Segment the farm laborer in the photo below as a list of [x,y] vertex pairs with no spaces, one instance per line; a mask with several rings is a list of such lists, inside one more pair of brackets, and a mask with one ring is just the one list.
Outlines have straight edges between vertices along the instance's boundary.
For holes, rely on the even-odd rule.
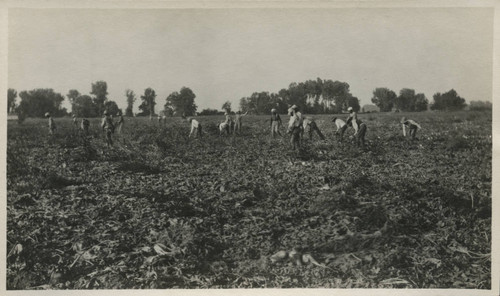
[[356,132],[358,130],[357,121],[357,112],[354,111],[352,107],[348,107],[349,116],[348,117],[346,123],[348,123],[352,122],[352,125]]
[[81,129],[85,132],[83,133],[88,134],[89,130],[90,122],[85,118],[83,118],[81,122]]
[[296,105],[293,105],[289,110],[290,118],[288,126],[288,131],[291,135],[291,145],[293,149],[300,148],[300,135],[303,129],[303,120],[302,115],[299,109]]
[[189,117],[188,119],[183,113],[182,118],[187,120],[190,123],[191,127],[189,137],[190,139],[191,135],[195,132],[196,129],[196,133],[201,139],[202,135],[202,125],[195,119]]
[[335,123],[337,129],[335,134],[339,140],[339,142],[342,142],[344,133],[348,126],[346,124],[342,119],[335,117],[331,121]]
[[275,134],[277,134],[281,136],[282,138],[282,135],[279,130],[279,129],[282,124],[282,122],[280,116],[277,112],[277,110],[273,108],[271,111],[271,134],[272,138],[275,138]]
[[73,121],[73,125],[76,127],[78,127],[78,124],[77,119],[75,114],[72,115]]
[[46,114],[45,112],[45,117],[49,118],[48,119],[49,134],[51,134],[51,135],[55,133],[56,127],[56,126],[53,119],[52,118],[49,112],[47,112]]
[[224,121],[218,124],[219,134],[221,137],[224,132],[226,132],[229,136],[230,132],[229,123],[226,121]]
[[315,119],[309,118],[304,118],[303,121],[303,129],[301,133],[301,138],[302,138],[304,131],[308,128],[309,139],[312,140],[313,131],[315,131],[322,140],[325,140],[325,138],[317,126],[317,125],[314,120]]
[[114,134],[115,125],[114,127],[113,121],[108,111],[104,111],[104,117],[101,124],[102,129],[106,132],[106,143],[108,147],[112,146],[113,145],[112,136],[113,132]]
[[118,134],[121,134],[121,132],[124,122],[124,120],[122,112],[120,112],[116,115],[118,116],[117,126],[117,130]]
[[225,114],[225,122],[227,123],[228,127],[229,131],[228,129],[228,134],[230,134],[233,128],[234,124],[233,118],[232,117],[229,113],[229,110],[226,109],[224,116]]
[[417,132],[421,127],[418,123],[413,120],[403,117],[401,121],[401,123],[403,126],[403,135],[406,136],[405,127],[408,127],[409,129],[409,134],[412,140],[414,140]]
[[241,111],[237,111],[235,118],[234,133],[238,132],[238,135],[241,131],[242,123],[242,117],[247,115],[248,111],[247,111],[243,114],[242,115]]
[[355,131],[354,137],[355,136],[357,141],[357,145],[362,147],[363,149],[365,145],[365,141],[366,129],[367,129],[366,124],[357,118],[357,115],[355,111],[353,111],[352,107],[349,107],[348,110],[350,114],[346,122],[347,125],[352,125]]

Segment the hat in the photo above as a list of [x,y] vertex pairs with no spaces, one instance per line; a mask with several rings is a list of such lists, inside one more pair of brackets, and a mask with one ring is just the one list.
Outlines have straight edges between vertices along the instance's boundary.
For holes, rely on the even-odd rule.
[[105,112],[104,110],[104,115],[108,115],[109,114],[107,110]]
[[72,117],[75,118],[77,116],[74,114],[72,114]]
[[294,110],[299,108],[295,105],[294,104],[291,108],[291,109],[295,109]]
[[50,116],[49,112],[46,112],[45,115],[45,117],[49,117]]
[[350,112],[354,110],[353,109],[352,107],[348,107],[348,109],[346,109]]
[[276,113],[276,109],[272,108],[274,109],[271,109],[272,114],[273,113]]

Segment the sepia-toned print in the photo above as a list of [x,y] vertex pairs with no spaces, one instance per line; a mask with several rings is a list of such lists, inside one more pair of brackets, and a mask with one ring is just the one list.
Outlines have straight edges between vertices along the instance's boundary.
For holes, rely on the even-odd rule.
[[6,290],[327,288],[334,289],[454,289],[487,291],[492,289],[492,112],[494,9],[489,7],[329,7],[144,9],[140,8],[12,8],[8,9],[8,73],[6,245]]

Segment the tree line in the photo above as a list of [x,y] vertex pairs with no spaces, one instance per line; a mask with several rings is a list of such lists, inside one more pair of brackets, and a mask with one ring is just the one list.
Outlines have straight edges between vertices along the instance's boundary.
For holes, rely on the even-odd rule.
[[274,108],[280,113],[286,113],[289,106],[296,105],[305,113],[313,114],[322,113],[339,113],[351,106],[357,112],[360,108],[359,99],[350,93],[349,84],[345,82],[335,81],[318,78],[315,80],[309,80],[299,83],[293,82],[286,88],[281,89],[277,92],[254,92],[250,96],[241,98],[239,102],[241,111],[250,111],[257,114],[268,114],[269,110]]
[[[21,120],[27,117],[43,117],[47,111],[54,117],[66,116],[70,114],[67,109],[62,107],[62,103],[66,98],[52,89],[36,89],[28,91],[23,91],[18,94],[16,90],[8,88],[8,113],[15,112]],[[71,105],[71,114],[80,117],[99,117],[106,111],[113,115],[122,114],[122,110],[118,106],[115,101],[108,99],[107,84],[105,81],[98,81],[91,84],[91,90],[89,94],[82,94],[78,90],[74,89],[69,90],[66,96]],[[196,114],[197,107],[194,101],[196,96],[192,90],[184,86],[180,91],[171,93],[167,98],[162,110],[159,113],[163,115],[183,114],[189,116]],[[138,107],[140,111],[136,116],[152,116],[157,115],[155,111],[156,101],[157,96],[153,88],[146,88],[143,95],[140,96],[141,103]],[[125,111],[125,116],[134,116],[133,111],[133,107],[137,97],[133,90],[127,89],[125,93],[127,104]],[[16,106],[16,98],[19,96],[21,101]]]
[[[400,92],[398,97],[395,92],[387,88],[376,88],[373,92],[372,102],[383,112],[392,111],[393,109],[408,112],[419,112],[428,110],[429,102],[425,95],[421,93],[416,93],[414,89],[403,88]],[[433,97],[434,102],[430,106],[430,110],[438,110],[451,111],[462,110],[467,106],[464,98],[460,97],[454,89],[442,94],[438,92]]]
[[[268,114],[273,107],[280,113],[286,113],[290,105],[297,105],[304,113],[313,114],[345,112],[348,107],[352,107],[357,112],[361,109],[359,99],[351,94],[349,83],[318,78],[298,83],[294,82],[277,92],[254,92],[250,96],[241,98],[239,102],[239,109],[244,112],[248,111],[254,114]],[[374,89],[371,101],[383,112],[393,111],[416,112],[425,111],[429,109],[451,111],[464,109],[467,105],[464,98],[460,97],[454,89],[444,93],[437,93],[433,95],[433,103],[430,103],[424,94],[408,88],[401,89],[398,96],[394,91],[384,87]],[[52,89],[36,89],[28,91],[21,91],[18,95],[16,90],[9,88],[8,93],[8,113],[16,112],[20,118],[31,117],[42,117],[47,111],[56,117],[70,114],[61,104],[66,98]],[[99,117],[106,110],[112,114],[118,114],[123,112],[114,101],[108,98],[107,85],[106,81],[98,81],[91,84],[90,94],[82,94],[76,89],[69,90],[66,96],[71,104],[71,113],[78,117]],[[220,114],[220,110],[207,108],[197,114],[196,96],[190,88],[183,87],[178,91],[173,92],[166,97],[163,109],[159,110],[158,115],[170,116],[177,115],[211,115]],[[156,116],[156,100],[157,96],[155,90],[149,87],[144,90],[144,94],[140,96],[141,102],[137,116]],[[125,116],[134,116],[133,111],[134,104],[137,100],[137,95],[128,88],[125,92],[127,104],[125,111]],[[471,110],[491,110],[491,102],[472,101],[469,106]],[[231,112],[231,103],[227,101],[223,104],[222,109]],[[20,103],[16,106],[16,99],[19,94]]]

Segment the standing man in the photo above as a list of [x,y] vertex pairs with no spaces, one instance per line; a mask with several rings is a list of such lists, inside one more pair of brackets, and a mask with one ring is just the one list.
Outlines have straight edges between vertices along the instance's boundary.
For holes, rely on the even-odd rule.
[[229,113],[229,110],[226,109],[225,114],[225,118],[226,118],[225,122],[227,123],[228,133],[229,134],[230,134],[234,127],[234,123],[233,119]]
[[45,117],[49,118],[48,119],[49,134],[53,135],[55,133],[56,127],[56,126],[53,119],[52,118],[49,112],[47,112],[46,114],[45,112]]
[[346,124],[342,119],[335,117],[331,121],[335,123],[337,129],[335,134],[339,140],[339,142],[342,142],[344,133],[348,126]]
[[105,117],[103,118],[101,126],[104,132],[105,130],[106,134],[106,143],[108,147],[111,147],[113,145],[112,136],[113,132],[114,134],[115,125],[114,127],[113,121],[108,111],[104,111],[104,113]]
[[85,135],[87,135],[89,131],[90,122],[85,118],[83,118],[81,122],[81,129],[83,130]]
[[75,114],[72,114],[73,122],[73,124],[77,129],[78,125],[77,119]]
[[124,120],[122,112],[120,112],[116,115],[118,116],[118,120],[117,124],[118,128],[118,134],[121,134],[121,132],[124,122]]
[[366,124],[357,118],[357,115],[355,111],[353,111],[352,107],[349,107],[348,110],[350,114],[346,122],[347,125],[352,125],[355,131],[354,137],[355,135],[356,139],[358,148],[360,145],[363,149],[365,145],[365,141],[366,129],[367,129]]
[[247,115],[248,111],[243,114],[242,115],[241,111],[237,111],[235,118],[235,120],[234,133],[238,132],[238,135],[241,131],[242,123],[242,117]]
[[275,138],[275,134],[277,134],[282,137],[282,135],[279,130],[279,129],[282,124],[281,118],[277,112],[277,110],[273,108],[271,111],[271,135],[273,139]]
[[296,105],[293,105],[289,110],[290,118],[288,127],[288,131],[291,135],[291,145],[293,149],[300,148],[300,136],[303,130],[303,120],[302,115],[299,109]]
[[405,127],[408,127],[409,129],[409,133],[412,140],[414,140],[417,132],[421,127],[418,123],[413,120],[409,119],[407,120],[404,116],[401,121],[401,123],[403,127],[403,135],[406,136]]

